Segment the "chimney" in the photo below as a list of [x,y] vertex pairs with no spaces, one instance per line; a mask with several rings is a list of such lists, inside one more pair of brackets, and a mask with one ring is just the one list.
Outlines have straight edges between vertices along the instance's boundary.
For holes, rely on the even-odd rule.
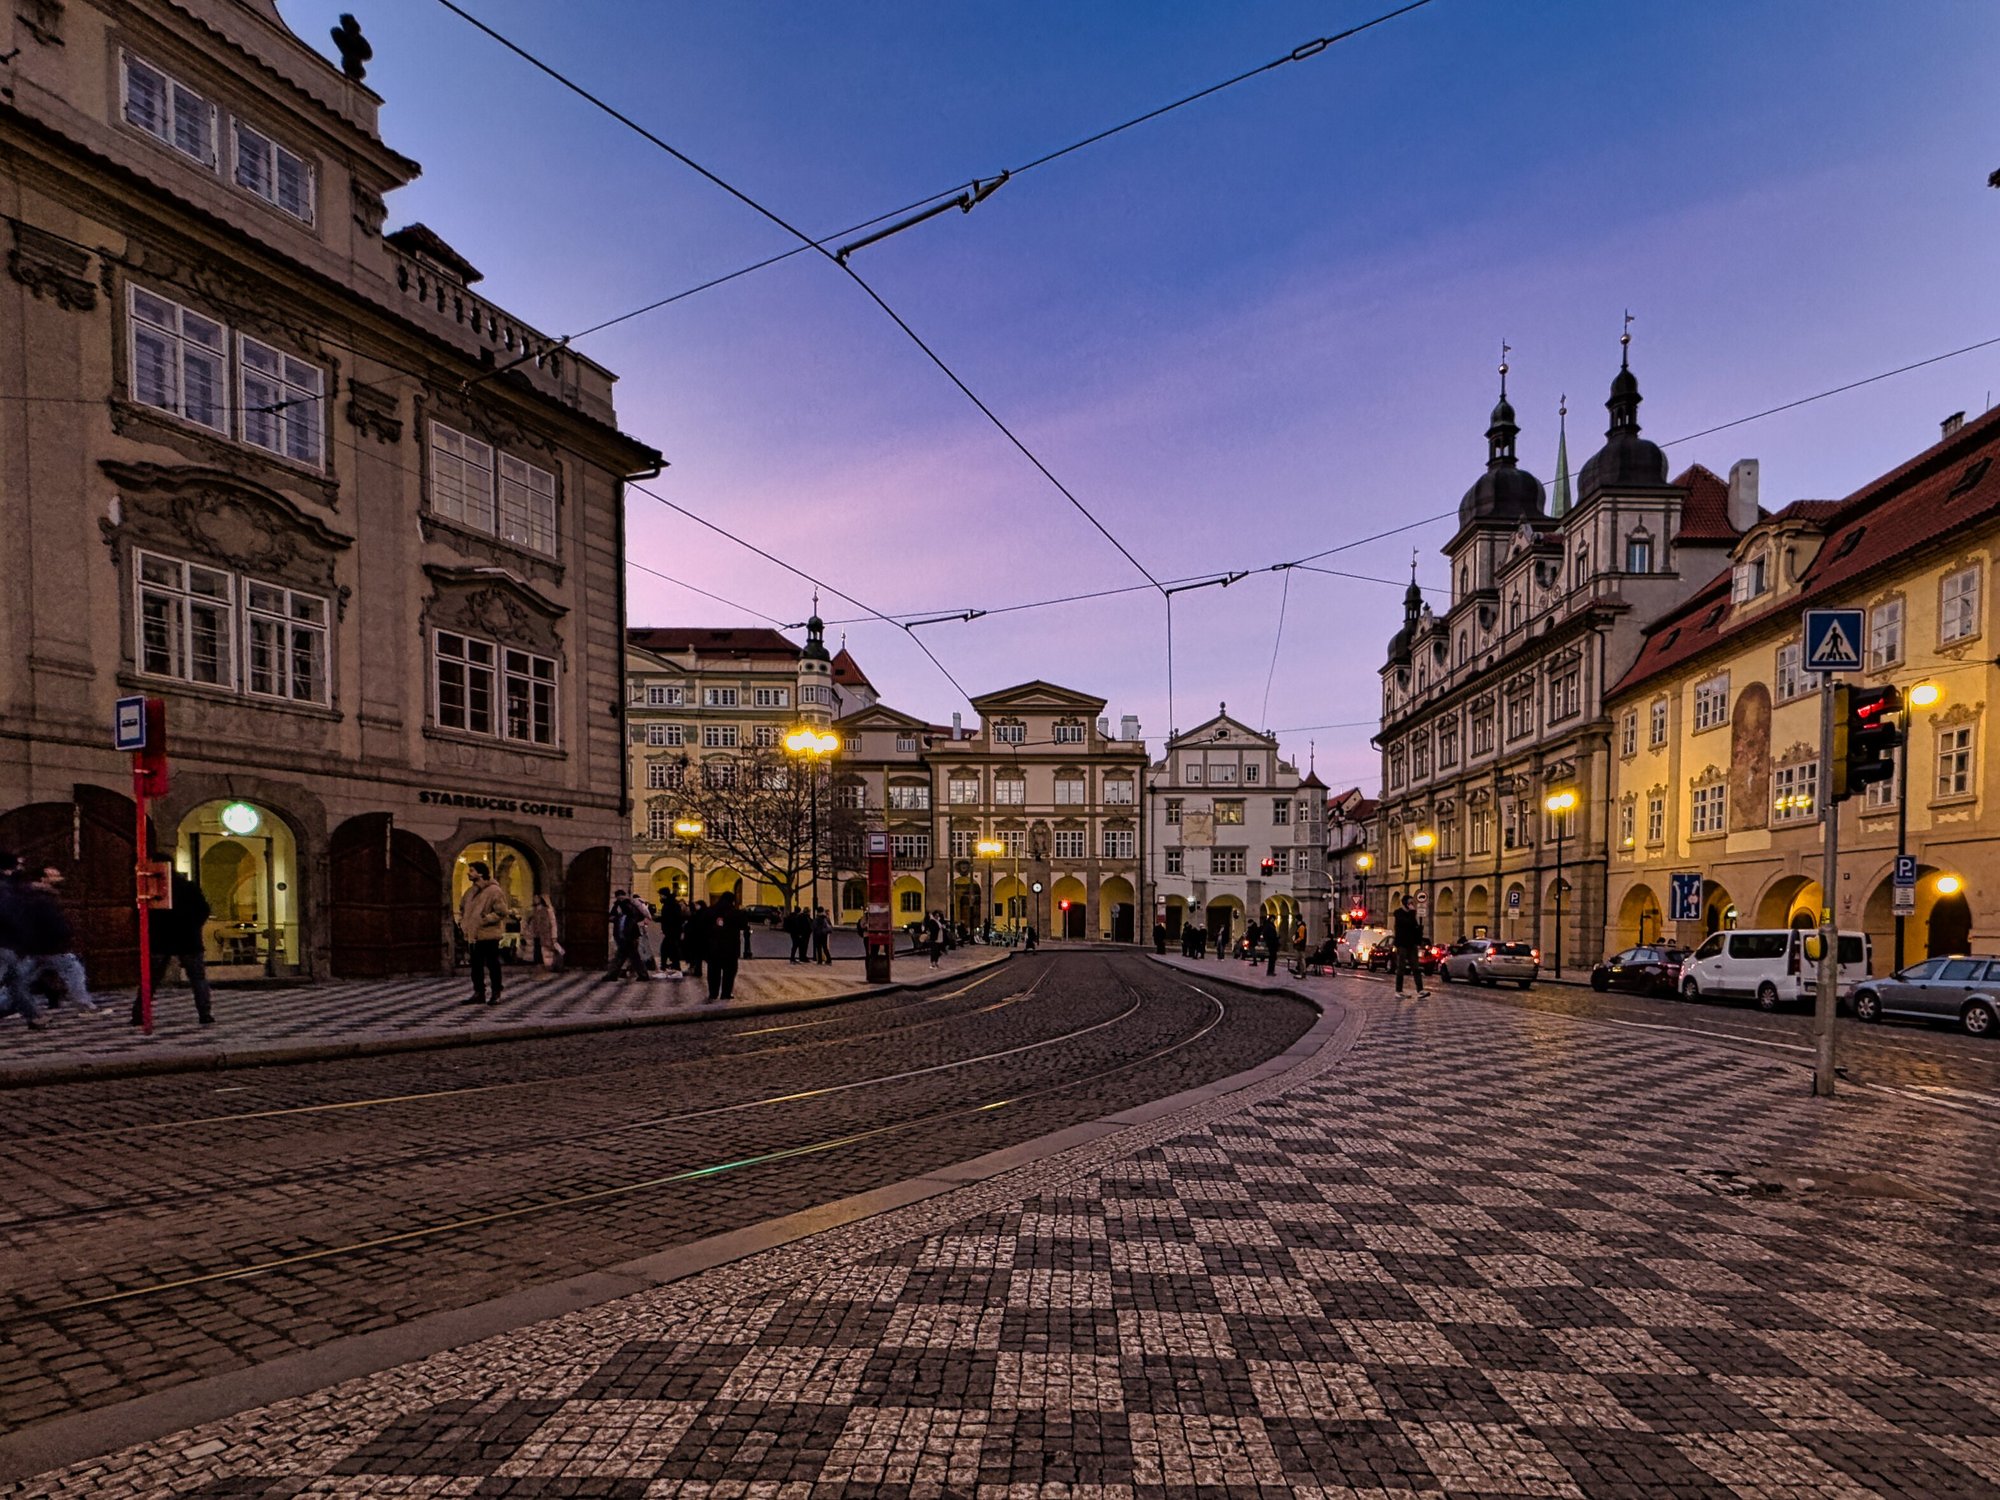
[[1948,438],[1958,432],[1964,424],[1966,413],[1961,410],[1950,415],[1941,422],[1941,434],[1942,438]]
[[1134,742],[1138,741],[1142,738],[1139,718],[1135,715],[1128,714],[1123,716],[1121,720],[1120,739],[1125,741]]
[[1109,739],[1109,716],[1099,716],[1096,721],[1096,727],[1098,735],[1101,739]]
[[1760,463],[1756,458],[1746,458],[1736,462],[1730,470],[1726,516],[1731,529],[1739,533],[1745,532],[1756,524],[1759,516],[1759,493]]
[[951,738],[955,741],[963,737],[962,724],[962,712],[954,711],[952,715],[952,729]]

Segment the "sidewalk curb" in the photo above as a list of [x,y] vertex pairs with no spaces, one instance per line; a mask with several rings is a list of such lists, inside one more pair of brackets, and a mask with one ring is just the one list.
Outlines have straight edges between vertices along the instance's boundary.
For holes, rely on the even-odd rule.
[[529,1287],[469,1307],[449,1309],[256,1364],[0,1435],[0,1487],[280,1401],[293,1398],[676,1282],[902,1208],[949,1195],[1269,1081],[1331,1053],[1334,1060],[1351,1047],[1366,1023],[1363,1009],[1340,1001],[1285,991],[1318,1012],[1313,1025],[1282,1053],[1237,1074],[902,1180],[600,1269]]
[[979,963],[920,980],[902,980],[803,999],[756,1002],[729,1009],[683,1008],[662,1013],[588,1017],[531,1023],[494,1030],[358,1038],[351,1041],[307,1043],[235,1050],[217,1049],[105,1060],[0,1065],[0,1091],[56,1084],[293,1064],[426,1051],[757,1016],[820,1008],[884,995],[923,990],[964,977],[984,974],[1006,962],[1017,950],[1009,950]]

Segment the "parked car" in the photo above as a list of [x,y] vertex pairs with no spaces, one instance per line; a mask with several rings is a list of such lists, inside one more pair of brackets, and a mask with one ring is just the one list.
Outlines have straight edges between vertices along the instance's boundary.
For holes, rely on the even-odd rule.
[[1335,949],[1335,962],[1351,969],[1358,969],[1368,964],[1373,948],[1388,942],[1387,930],[1380,927],[1351,926],[1340,936]]
[[1996,1035],[1996,1015],[2000,1015],[2000,960],[1981,957],[1951,957],[1926,959],[1885,977],[1866,980],[1854,988],[1851,1005],[1856,1016],[1866,1022],[1877,1022],[1890,1015],[1957,1022],[1970,1036]]
[[784,910],[773,904],[748,904],[744,909],[744,916],[747,921],[775,926],[783,920]]
[[[1379,971],[1392,971],[1394,964],[1394,944],[1385,938],[1373,946],[1366,962],[1369,969]],[[1426,943],[1417,948],[1417,957],[1420,970],[1424,973],[1435,973],[1444,954],[1444,948],[1436,944]]]
[[1504,981],[1516,983],[1524,990],[1530,987],[1539,974],[1539,952],[1531,943],[1487,938],[1471,938],[1458,941],[1446,949],[1436,971],[1446,983],[1464,980],[1474,984],[1496,985]]
[[[1752,998],[1765,1010],[1812,1000],[1816,990],[1817,964],[1803,954],[1809,929],[1724,930],[1710,935],[1682,965],[1680,989],[1684,998]],[[1862,932],[1843,932],[1838,935],[1839,1000],[1868,978],[1872,944]]]
[[1616,991],[1645,994],[1674,995],[1680,992],[1681,971],[1688,957],[1688,950],[1673,945],[1640,945],[1606,958],[1593,967],[1590,983],[1597,992]]

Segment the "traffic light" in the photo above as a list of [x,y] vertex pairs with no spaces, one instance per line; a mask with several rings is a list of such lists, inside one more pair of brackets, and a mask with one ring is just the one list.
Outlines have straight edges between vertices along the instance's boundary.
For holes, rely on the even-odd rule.
[[1891,781],[1896,773],[1895,753],[1904,740],[1900,718],[1903,708],[1903,694],[1897,687],[1855,688],[1835,687],[1831,801],[1838,802],[1874,783]]
[[1269,876],[1273,874],[1275,870],[1275,858],[1267,857],[1261,861],[1261,873],[1265,876]]
[[1065,912],[1070,909],[1071,902],[1067,899],[1064,899],[1059,902],[1060,909]]

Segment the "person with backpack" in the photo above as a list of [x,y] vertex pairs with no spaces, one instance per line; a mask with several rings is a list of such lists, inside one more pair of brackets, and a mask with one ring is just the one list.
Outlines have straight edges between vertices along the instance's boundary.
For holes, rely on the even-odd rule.
[[644,908],[623,888],[615,892],[609,918],[614,946],[614,959],[605,976],[605,982],[635,978],[643,981],[650,978],[641,952],[641,938],[648,916]]

